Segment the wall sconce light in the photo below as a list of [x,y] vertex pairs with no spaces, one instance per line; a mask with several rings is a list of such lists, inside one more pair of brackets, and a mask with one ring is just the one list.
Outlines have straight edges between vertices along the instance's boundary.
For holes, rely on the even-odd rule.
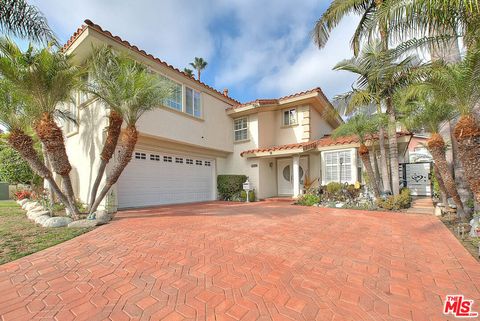
[[269,162],[269,167],[272,168],[273,168],[273,162]]

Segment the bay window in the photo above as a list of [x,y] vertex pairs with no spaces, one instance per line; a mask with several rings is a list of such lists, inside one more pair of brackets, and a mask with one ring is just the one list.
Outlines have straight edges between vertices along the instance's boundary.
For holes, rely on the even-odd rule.
[[352,150],[348,150],[336,151],[323,152],[324,170],[323,178],[324,184],[328,184],[330,182],[352,183],[354,180],[353,176],[354,176],[352,168],[356,168],[356,164],[354,163],[354,159],[352,159]]

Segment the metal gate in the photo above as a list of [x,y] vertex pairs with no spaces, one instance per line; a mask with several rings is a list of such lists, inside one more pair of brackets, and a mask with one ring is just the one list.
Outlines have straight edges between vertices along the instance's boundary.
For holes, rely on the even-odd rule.
[[405,163],[399,164],[399,173],[401,182],[403,187],[408,187],[411,191],[411,195],[416,196],[432,196],[432,191],[431,172],[432,166],[430,162],[420,162],[418,163]]

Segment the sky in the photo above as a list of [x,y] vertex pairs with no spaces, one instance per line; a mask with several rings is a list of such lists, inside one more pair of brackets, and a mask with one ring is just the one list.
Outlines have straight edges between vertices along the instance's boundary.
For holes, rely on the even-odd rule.
[[114,34],[180,69],[185,68],[196,57],[203,57],[209,63],[202,75],[202,81],[221,91],[228,87],[230,96],[242,102],[263,98],[276,98],[320,86],[329,99],[350,89],[355,77],[347,72],[331,70],[337,62],[351,57],[350,40],[358,21],[358,17],[348,17],[333,31],[326,47],[320,50],[314,44],[310,34],[315,22],[328,6],[330,1],[315,0],[160,0],[138,0],[134,1],[120,0],[85,0],[79,1],[51,0],[30,0],[47,18],[51,27],[63,44],[85,20],[89,19]]

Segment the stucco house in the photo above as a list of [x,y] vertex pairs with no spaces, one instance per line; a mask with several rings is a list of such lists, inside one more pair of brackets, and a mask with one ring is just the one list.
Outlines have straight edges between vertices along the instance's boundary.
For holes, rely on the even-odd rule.
[[[275,99],[261,99],[242,104],[228,96],[228,90],[220,92],[176,69],[90,21],[86,20],[84,25],[75,32],[63,49],[65,53],[72,53],[80,65],[90,54],[93,46],[107,44],[148,66],[151,70],[171,83],[175,90],[173,95],[159,108],[144,115],[137,124],[140,135],[132,160],[102,206],[123,208],[215,200],[217,196],[216,177],[220,174],[246,174],[260,199],[279,196],[298,197],[307,181],[323,184],[333,181],[353,183],[361,179],[361,164],[357,154],[358,141],[351,137],[334,140],[328,135],[343,121],[333,113],[334,109],[320,88],[310,90]],[[108,110],[99,101],[79,92],[76,103],[66,106],[77,119],[77,125],[68,122],[63,126],[65,134],[68,154],[73,167],[72,176],[73,186],[82,202],[88,202],[88,193],[95,176],[99,161],[98,156],[105,138]],[[405,135],[399,135],[399,154],[404,155],[409,138]]]

